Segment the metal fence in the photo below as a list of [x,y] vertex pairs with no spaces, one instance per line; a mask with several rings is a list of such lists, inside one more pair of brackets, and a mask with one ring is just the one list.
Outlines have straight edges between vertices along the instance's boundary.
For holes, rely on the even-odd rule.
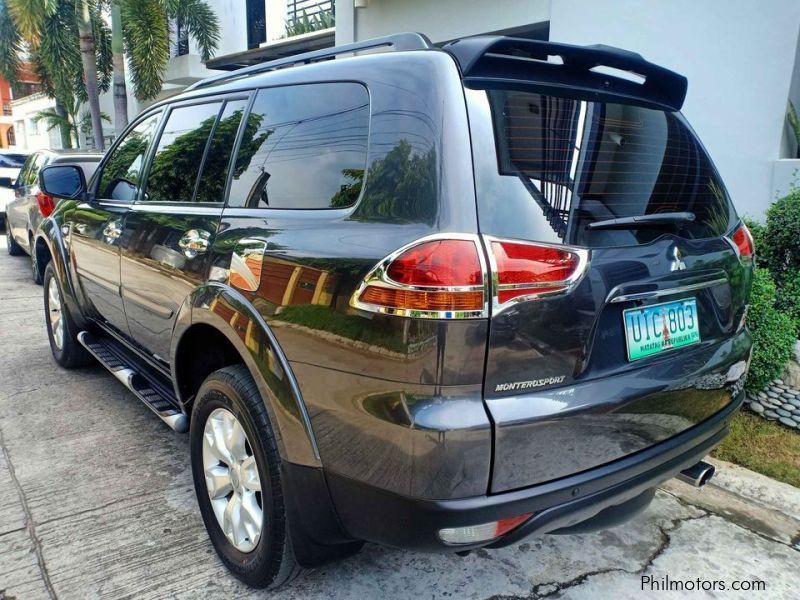
[[287,0],[287,23],[291,25],[305,17],[310,19],[321,13],[334,13],[334,2],[331,0]]

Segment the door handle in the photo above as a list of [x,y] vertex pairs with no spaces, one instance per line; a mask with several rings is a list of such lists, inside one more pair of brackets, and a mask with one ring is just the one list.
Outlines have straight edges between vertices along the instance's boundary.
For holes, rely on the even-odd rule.
[[178,245],[181,249],[186,257],[191,259],[206,252],[209,246],[210,233],[204,230],[193,229],[186,232],[179,240]]
[[103,230],[103,234],[104,238],[107,243],[112,244],[121,236],[122,232],[122,226],[121,221],[115,220],[107,223],[107,224]]

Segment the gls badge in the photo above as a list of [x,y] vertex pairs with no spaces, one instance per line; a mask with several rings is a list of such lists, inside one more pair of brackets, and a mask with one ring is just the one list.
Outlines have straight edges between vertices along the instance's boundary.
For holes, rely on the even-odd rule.
[[540,379],[508,383],[496,384],[495,392],[516,390],[534,388],[548,385],[552,385],[561,383],[565,380],[565,376],[558,376]]

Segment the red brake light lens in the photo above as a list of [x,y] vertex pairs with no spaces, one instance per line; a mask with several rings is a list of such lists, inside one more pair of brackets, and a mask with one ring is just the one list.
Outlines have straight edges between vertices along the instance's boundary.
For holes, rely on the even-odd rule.
[[38,206],[40,212],[43,217],[48,217],[52,213],[55,208],[55,204],[54,199],[50,196],[41,191],[40,190],[37,194],[36,198]]
[[437,287],[470,286],[482,284],[482,269],[474,242],[467,240],[437,240],[420,244],[404,252],[390,263],[387,269],[388,276],[397,283],[414,286],[432,286]]
[[742,224],[736,229],[731,238],[738,250],[740,257],[744,259],[752,259],[755,251],[753,239],[746,225]]
[[502,304],[516,297],[566,290],[569,286],[570,282],[581,266],[581,258],[578,253],[564,249],[533,244],[503,241],[491,241],[491,249],[497,269],[497,290],[498,302]]
[[483,285],[484,280],[483,269],[476,242],[471,239],[441,239],[423,242],[405,250],[368,276],[365,286],[358,292],[354,304],[357,308],[408,316],[436,318],[460,318],[484,316],[485,299]]

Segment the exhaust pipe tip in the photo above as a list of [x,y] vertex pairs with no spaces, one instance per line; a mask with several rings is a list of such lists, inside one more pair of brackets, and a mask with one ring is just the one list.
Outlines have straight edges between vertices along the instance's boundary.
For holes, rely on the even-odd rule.
[[712,465],[702,461],[701,461],[696,464],[680,472],[677,476],[678,479],[696,487],[700,488],[710,481],[715,474],[715,467]]

